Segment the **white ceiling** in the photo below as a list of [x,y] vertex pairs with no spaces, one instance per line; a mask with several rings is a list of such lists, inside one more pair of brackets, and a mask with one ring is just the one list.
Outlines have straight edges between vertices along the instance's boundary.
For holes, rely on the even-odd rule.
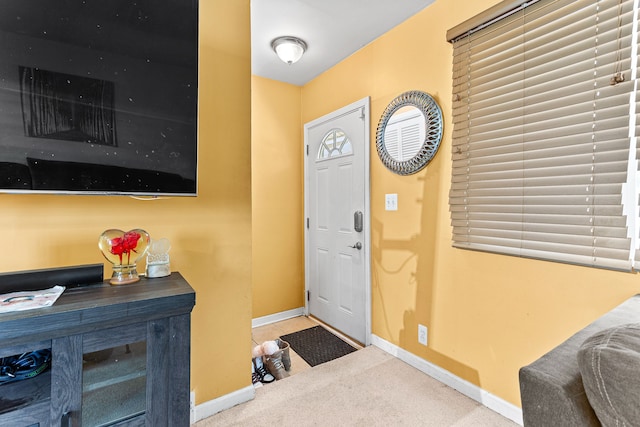
[[[300,86],[311,80],[435,1],[433,0],[251,0],[251,14],[252,74]],[[305,41],[309,47],[299,62],[289,65],[279,60],[271,48],[271,40],[281,36],[295,36]]]

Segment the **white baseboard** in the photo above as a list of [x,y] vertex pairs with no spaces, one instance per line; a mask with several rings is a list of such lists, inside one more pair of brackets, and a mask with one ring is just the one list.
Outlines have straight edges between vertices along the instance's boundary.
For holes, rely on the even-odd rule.
[[198,421],[202,420],[224,410],[231,408],[239,404],[252,400],[255,396],[255,387],[252,385],[246,387],[212,400],[208,401],[196,406],[190,421],[193,424]]
[[294,309],[290,310],[256,318],[252,320],[252,328],[258,327],[277,322],[304,315],[304,307]]
[[377,347],[428,375],[446,385],[452,388],[518,424],[523,426],[522,410],[516,406],[447,371],[377,336],[372,334],[371,343]]

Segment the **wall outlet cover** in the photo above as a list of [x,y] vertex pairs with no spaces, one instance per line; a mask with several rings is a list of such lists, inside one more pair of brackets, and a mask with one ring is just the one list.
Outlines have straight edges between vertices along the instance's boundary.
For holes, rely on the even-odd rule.
[[428,341],[428,331],[426,326],[422,324],[418,325],[418,342],[421,344],[426,346]]
[[194,424],[195,422],[195,410],[196,412],[195,403],[195,391],[191,391],[190,394],[190,424]]

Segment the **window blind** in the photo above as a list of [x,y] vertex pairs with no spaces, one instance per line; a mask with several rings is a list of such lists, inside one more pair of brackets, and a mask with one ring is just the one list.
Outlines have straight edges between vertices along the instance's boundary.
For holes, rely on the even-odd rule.
[[[592,266],[628,270],[634,266],[636,240],[640,237],[635,226],[639,201],[635,187],[628,184],[635,179],[637,169],[635,141],[630,132],[630,120],[637,122],[629,111],[640,111],[631,100],[635,85],[631,60],[634,7],[632,0],[540,0],[474,31],[470,31],[453,40],[453,107],[452,180],[450,194],[450,207],[454,247],[464,248]],[[635,191],[631,208],[625,204],[624,192]],[[625,80],[611,85],[615,71],[625,76]]]
[[[640,23],[637,9],[635,17],[636,25],[635,43],[632,47],[631,54],[631,58],[635,58],[635,68],[632,68],[632,74],[631,79],[634,84],[634,93],[631,101],[632,107],[632,121],[630,125],[632,129],[632,148],[635,148],[636,177],[640,177],[640,145],[637,141],[640,136],[640,89],[638,86],[638,77],[637,72],[640,67],[640,59],[638,55],[638,47],[640,44],[640,30],[638,26]],[[636,217],[636,226],[634,236],[636,240],[635,249],[634,266],[635,270],[640,270],[640,178],[629,177],[629,183],[628,198],[634,199],[636,211],[632,214]]]

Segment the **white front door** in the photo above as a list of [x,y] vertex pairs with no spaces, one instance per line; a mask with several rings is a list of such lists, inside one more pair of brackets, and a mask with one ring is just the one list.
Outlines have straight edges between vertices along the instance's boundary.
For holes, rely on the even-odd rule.
[[369,344],[370,328],[370,316],[369,253],[369,99],[366,98],[304,125],[307,150],[305,165],[305,211],[306,215],[305,242],[305,253],[307,302],[308,313],[363,344]]

